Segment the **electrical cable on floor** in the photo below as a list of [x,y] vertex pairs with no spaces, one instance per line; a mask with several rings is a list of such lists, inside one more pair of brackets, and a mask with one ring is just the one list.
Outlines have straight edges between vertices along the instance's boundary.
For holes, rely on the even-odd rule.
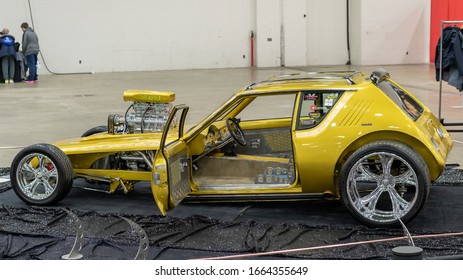
[[[397,237],[381,239],[363,241],[347,243],[318,246],[312,247],[292,249],[275,251],[257,253],[234,255],[224,256],[208,258],[199,258],[202,260],[220,260],[242,258],[246,258],[284,254],[299,252],[325,249],[329,249],[345,247],[362,245],[378,243],[382,243],[396,241],[405,240],[409,238],[406,236],[400,236],[402,237]],[[431,234],[428,234],[413,236],[414,239],[431,238],[444,237],[448,237],[463,236],[463,232],[459,232],[455,233]]]
[[[84,74],[94,74],[94,72],[79,72],[63,73],[55,72],[50,70],[47,65],[43,55],[42,51],[39,51],[41,59],[42,62],[48,72],[55,75],[65,75]],[[28,0],[28,5],[31,21],[31,25],[35,32],[35,30],[33,16],[33,15],[31,7],[31,2],[32,1]]]

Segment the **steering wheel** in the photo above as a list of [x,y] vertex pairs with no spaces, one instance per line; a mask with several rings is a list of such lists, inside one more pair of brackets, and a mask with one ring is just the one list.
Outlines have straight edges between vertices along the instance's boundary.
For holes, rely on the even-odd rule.
[[238,123],[238,121],[234,118],[227,118],[226,121],[226,125],[229,132],[232,137],[238,144],[242,146],[246,146],[246,140],[244,136],[244,134]]

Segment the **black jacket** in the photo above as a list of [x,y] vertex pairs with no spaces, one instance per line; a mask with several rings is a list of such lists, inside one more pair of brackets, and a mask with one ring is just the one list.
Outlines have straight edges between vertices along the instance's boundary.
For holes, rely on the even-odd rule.
[[457,68],[460,75],[463,76],[463,52],[462,47],[463,35],[461,31],[458,27],[454,26],[447,26],[443,31],[442,39],[440,38],[436,47],[435,61],[436,75],[436,80],[439,81],[440,59],[440,41],[442,40],[443,47],[442,50],[442,72],[449,71],[451,66],[455,66]]

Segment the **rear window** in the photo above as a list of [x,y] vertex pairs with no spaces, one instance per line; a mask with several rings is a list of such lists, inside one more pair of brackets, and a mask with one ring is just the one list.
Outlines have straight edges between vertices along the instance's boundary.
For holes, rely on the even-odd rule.
[[381,90],[399,106],[406,114],[410,116],[411,119],[415,121],[420,117],[424,110],[422,106],[419,105],[412,97],[399,87],[388,80],[383,80],[385,81],[380,82],[378,86]]

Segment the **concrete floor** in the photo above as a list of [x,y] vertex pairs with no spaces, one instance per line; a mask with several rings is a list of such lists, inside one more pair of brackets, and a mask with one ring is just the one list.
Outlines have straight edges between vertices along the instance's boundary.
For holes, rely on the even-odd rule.
[[[48,143],[67,138],[79,136],[89,128],[100,125],[105,125],[109,114],[123,114],[130,104],[122,100],[123,91],[129,89],[145,89],[176,92],[176,104],[188,104],[190,108],[187,124],[194,124],[200,121],[237,91],[247,85],[274,75],[294,73],[304,71],[357,70],[369,73],[380,66],[389,71],[392,78],[417,96],[438,116],[439,104],[439,83],[435,81],[435,70],[432,64],[415,65],[373,66],[343,66],[288,68],[271,68],[259,69],[251,68],[138,72],[85,74],[77,75],[41,75],[39,84],[18,83],[14,84],[0,84],[0,167],[7,167],[21,147],[43,142]],[[454,88],[443,83],[441,115],[448,122],[463,122],[463,109],[454,107],[463,105],[463,96]],[[463,133],[452,133],[455,143],[454,148],[447,163],[459,163],[463,167]]]

